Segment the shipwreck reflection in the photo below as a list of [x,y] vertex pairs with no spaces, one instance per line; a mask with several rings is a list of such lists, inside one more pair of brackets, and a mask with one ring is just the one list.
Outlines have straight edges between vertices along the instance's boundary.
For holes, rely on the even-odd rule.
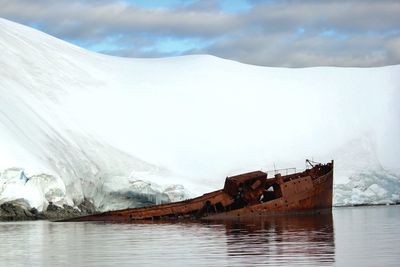
[[[225,226],[227,238],[227,252],[230,257],[236,257],[241,259],[244,265],[250,263],[251,256],[256,257],[261,265],[294,264],[301,264],[321,266],[322,265],[331,265],[335,260],[335,252],[334,231],[332,213],[326,214],[299,216],[284,216],[265,219],[249,220],[225,221],[213,222]],[[246,255],[250,257],[242,257]]]

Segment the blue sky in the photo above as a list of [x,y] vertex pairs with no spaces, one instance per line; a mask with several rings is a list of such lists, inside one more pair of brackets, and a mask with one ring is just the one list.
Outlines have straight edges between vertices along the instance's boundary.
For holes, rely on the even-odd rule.
[[160,57],[193,54],[209,54],[250,64],[269,66],[300,67],[313,66],[359,66],[364,67],[400,64],[400,0],[350,0],[346,1],[292,0],[191,0],[187,1],[171,0],[156,0],[152,1],[138,0],[85,0],[0,0],[0,16],[36,28],[59,38],[97,52],[126,57]]
[[[135,6],[147,8],[160,8],[173,9],[186,7],[194,4],[199,1],[193,0],[182,1],[176,0],[154,0],[150,1],[142,0],[130,0],[125,1]],[[244,0],[220,0],[217,4],[221,11],[225,12],[236,13],[245,11],[251,9],[253,6],[251,2]]]

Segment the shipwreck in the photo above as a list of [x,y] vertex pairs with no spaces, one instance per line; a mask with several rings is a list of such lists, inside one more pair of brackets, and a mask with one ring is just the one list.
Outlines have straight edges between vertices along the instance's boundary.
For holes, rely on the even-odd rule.
[[273,171],[273,177],[269,177],[270,172],[256,171],[233,176],[226,178],[224,188],[192,199],[171,203],[138,208],[133,208],[111,211],[63,220],[72,222],[87,221],[130,222],[140,220],[167,220],[190,219],[204,219],[211,220],[218,219],[241,218],[268,217],[276,215],[304,213],[315,213],[330,212],[332,207],[333,171],[334,161],[324,164],[307,161],[308,167],[304,171],[291,173],[289,169],[277,170]]

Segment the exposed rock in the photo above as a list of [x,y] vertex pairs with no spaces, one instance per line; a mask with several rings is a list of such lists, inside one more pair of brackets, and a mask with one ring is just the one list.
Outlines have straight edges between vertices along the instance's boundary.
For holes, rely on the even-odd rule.
[[42,220],[46,219],[51,220],[55,220],[68,218],[86,215],[95,213],[96,210],[92,202],[86,199],[82,203],[78,205],[78,208],[65,205],[62,207],[58,206],[51,202],[49,204],[47,208],[43,213],[39,212],[36,208],[32,208],[26,203],[18,200],[14,201],[6,202],[0,205],[0,221],[10,221],[33,220]]
[[50,220],[55,220],[75,217],[80,216],[82,216],[95,213],[97,211],[96,210],[92,202],[86,199],[83,202],[78,205],[78,208],[72,207],[64,204],[63,207],[58,206],[50,202],[47,208],[43,213],[46,218]]
[[83,202],[78,205],[78,207],[80,210],[82,214],[87,215],[96,213],[96,208],[93,203],[93,202],[85,198]]
[[36,209],[32,209],[25,203],[20,202],[19,200],[15,200],[15,201],[6,202],[0,205],[0,221],[9,221],[30,220],[35,220],[39,218],[39,214],[38,214]]

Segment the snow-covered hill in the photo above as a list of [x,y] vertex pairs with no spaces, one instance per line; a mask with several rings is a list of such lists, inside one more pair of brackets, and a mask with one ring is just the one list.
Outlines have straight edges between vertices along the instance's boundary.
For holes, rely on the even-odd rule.
[[[22,177],[36,174],[40,177],[53,177],[52,184],[57,186],[58,202],[77,203],[85,197],[92,199],[99,208],[113,208],[112,199],[126,199],[127,195],[147,193],[162,202],[169,193],[171,197],[188,194],[175,192],[170,188],[184,189],[169,184],[181,184],[196,194],[221,187],[225,176],[244,171],[277,167],[303,167],[303,160],[308,156],[320,161],[336,160],[336,183],[347,183],[364,172],[379,173],[375,178],[385,179],[385,173],[390,173],[390,179],[399,179],[400,125],[400,65],[377,68],[346,68],[324,67],[298,69],[272,68],[247,65],[210,56],[191,56],[157,59],[133,59],[112,57],[87,51],[30,28],[0,18],[0,169],[4,170],[0,179],[0,202],[15,198],[28,198],[25,185],[32,183]],[[32,205],[45,207],[49,201],[55,201],[47,188],[41,185],[29,190]],[[400,189],[392,186],[393,195],[399,195]],[[129,200],[122,205],[137,205]]]

